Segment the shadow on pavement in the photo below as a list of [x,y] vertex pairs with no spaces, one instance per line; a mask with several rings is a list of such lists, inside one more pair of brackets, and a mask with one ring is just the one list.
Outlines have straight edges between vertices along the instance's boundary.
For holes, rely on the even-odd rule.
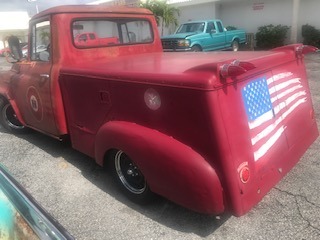
[[[226,214],[219,216],[212,216],[196,213],[175,204],[167,200],[160,197],[154,202],[148,205],[143,206],[137,205],[125,198],[117,187],[107,170],[97,165],[93,159],[73,149],[72,148],[69,142],[60,142],[47,136],[36,132],[32,131],[28,134],[16,135],[16,137],[23,139],[36,146],[56,158],[61,157],[70,164],[77,168],[86,179],[103,191],[112,196],[130,208],[163,225],[181,232],[188,233],[193,233],[201,237],[205,237],[211,234],[229,219],[232,215]],[[5,132],[1,127],[0,132]]]

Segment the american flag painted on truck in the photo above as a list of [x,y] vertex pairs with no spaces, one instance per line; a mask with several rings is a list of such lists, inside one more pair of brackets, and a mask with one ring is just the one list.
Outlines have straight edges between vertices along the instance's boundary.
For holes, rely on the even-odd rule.
[[255,162],[256,161],[260,160],[278,141],[284,132],[286,127],[283,121],[299,106],[307,101],[307,94],[301,82],[301,79],[293,76],[293,73],[289,72],[279,73],[269,78],[262,77],[248,83],[242,89],[242,97],[247,115],[248,123]]

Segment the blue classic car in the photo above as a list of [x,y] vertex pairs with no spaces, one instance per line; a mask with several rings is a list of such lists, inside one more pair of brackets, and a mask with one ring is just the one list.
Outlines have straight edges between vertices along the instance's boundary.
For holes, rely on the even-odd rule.
[[8,172],[0,163],[0,240],[22,239],[35,240],[39,239],[44,240],[72,240],[75,238],[71,235],[36,202],[33,198]]
[[203,21],[194,21],[185,23],[180,25],[175,34],[171,35],[165,36],[161,38],[164,51],[205,51],[220,50],[231,49],[236,52],[239,48],[239,45],[246,43],[246,36],[245,31],[241,30],[231,30],[229,31],[224,28],[222,22],[219,20],[205,20]]

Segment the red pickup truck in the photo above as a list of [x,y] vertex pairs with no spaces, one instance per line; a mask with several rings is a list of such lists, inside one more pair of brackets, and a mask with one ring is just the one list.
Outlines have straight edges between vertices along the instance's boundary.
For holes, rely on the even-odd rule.
[[[237,52],[184,53],[176,54],[163,52],[154,16],[147,9],[118,7],[88,6],[64,6],[49,9],[34,16],[30,22],[29,47],[27,59],[18,59],[9,72],[2,72],[0,76],[0,123],[9,131],[16,133],[31,128],[61,140],[70,138],[73,148],[94,158],[99,165],[110,168],[121,190],[132,200],[141,203],[150,201],[155,193],[185,207],[201,213],[216,214],[229,211],[238,216],[245,214],[289,171],[318,136],[318,132],[304,64],[304,54],[315,51],[313,47],[296,44],[262,52]],[[93,46],[77,45],[77,36],[93,32],[100,38],[117,38],[116,44],[110,45],[103,41]],[[40,52],[36,50],[41,44],[48,48]]]
[[96,46],[98,47],[102,45],[110,45],[119,44],[119,39],[116,37],[109,37],[101,38],[94,32],[85,32],[87,33],[82,33],[76,36],[74,41],[76,46],[80,47],[81,46],[87,47],[90,46]]

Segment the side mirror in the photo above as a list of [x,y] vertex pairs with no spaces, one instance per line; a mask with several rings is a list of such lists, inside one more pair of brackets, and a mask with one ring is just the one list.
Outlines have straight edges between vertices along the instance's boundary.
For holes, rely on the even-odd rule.
[[214,34],[218,32],[214,29],[213,29],[209,32],[212,34]]
[[22,51],[18,37],[14,36],[10,36],[8,39],[8,42],[11,53],[11,55],[15,60],[20,61],[23,57]]

